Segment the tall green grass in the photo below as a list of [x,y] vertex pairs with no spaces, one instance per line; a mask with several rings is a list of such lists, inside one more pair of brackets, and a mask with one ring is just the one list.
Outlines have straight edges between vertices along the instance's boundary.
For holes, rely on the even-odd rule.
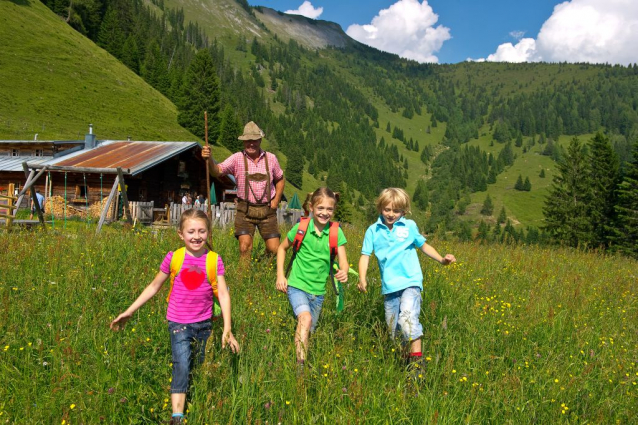
[[[352,281],[347,288],[345,311],[338,316],[334,310],[334,298],[329,290],[316,333],[311,338],[308,374],[297,379],[293,338],[295,322],[285,295],[276,292],[274,264],[263,257],[263,242],[257,243],[250,270],[238,270],[237,244],[229,229],[214,232],[214,246],[225,260],[232,299],[233,330],[243,349],[237,356],[220,348],[221,323],[215,323],[205,363],[194,373],[187,414],[190,423],[483,423],[630,423],[635,418],[638,398],[638,263],[624,258],[557,248],[452,243],[429,240],[442,253],[453,252],[459,262],[446,268],[422,257],[425,282],[421,319],[425,329],[423,350],[428,366],[420,382],[409,381],[400,353],[400,344],[387,338],[376,261],[371,262],[371,292],[359,295]],[[181,246],[175,232],[125,231],[107,227],[99,237],[90,229],[20,232],[0,235],[2,272],[0,283],[0,419],[9,423],[156,423],[170,418],[170,347],[165,318],[165,289],[140,310],[122,332],[109,331],[108,323],[135,299],[156,273],[166,252]],[[346,228],[348,258],[356,267],[364,228]]]

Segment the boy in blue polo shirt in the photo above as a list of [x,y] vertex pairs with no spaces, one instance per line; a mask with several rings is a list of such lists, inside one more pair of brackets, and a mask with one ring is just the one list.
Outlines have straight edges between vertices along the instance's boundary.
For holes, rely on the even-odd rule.
[[424,254],[444,265],[457,261],[453,254],[448,254],[443,257],[431,246],[426,243],[426,238],[420,234],[415,222],[404,217],[410,210],[410,199],[405,190],[398,188],[383,189],[376,201],[376,208],[380,215],[378,220],[366,230],[359,265],[359,280],[358,289],[362,292],[368,291],[366,278],[370,255],[374,252],[377,258],[381,275],[386,322],[393,339],[400,330],[405,342],[410,342],[409,367],[418,370],[422,365],[422,344],[423,328],[419,321],[423,276],[416,249],[421,250]]

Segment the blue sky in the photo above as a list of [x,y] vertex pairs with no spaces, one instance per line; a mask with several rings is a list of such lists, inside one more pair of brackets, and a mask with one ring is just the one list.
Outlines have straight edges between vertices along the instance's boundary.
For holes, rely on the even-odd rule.
[[625,64],[638,62],[638,7],[638,0],[570,0],[561,2],[556,0],[363,0],[249,0],[250,5],[261,5],[285,12],[292,11],[313,18],[337,22],[352,37],[363,43],[422,62],[455,63],[467,60],[520,62],[547,61],[587,62],[596,63],[604,62]]

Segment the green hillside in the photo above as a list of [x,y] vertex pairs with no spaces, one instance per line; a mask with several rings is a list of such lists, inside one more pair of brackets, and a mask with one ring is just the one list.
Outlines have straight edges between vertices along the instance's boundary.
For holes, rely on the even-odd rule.
[[[143,103],[159,97],[172,111],[183,106],[185,77],[197,49],[208,49],[220,83],[219,114],[212,113],[212,131],[221,127],[221,110],[233,111],[224,118],[235,127],[251,119],[266,131],[264,146],[278,154],[289,180],[285,194],[310,191],[322,184],[342,191],[356,213],[346,220],[366,220],[366,209],[381,188],[403,186],[420,206],[413,213],[426,232],[456,232],[467,223],[476,228],[481,220],[493,223],[502,206],[516,227],[543,226],[543,208],[559,158],[574,134],[586,143],[593,134],[603,131],[623,164],[631,158],[630,152],[638,122],[638,67],[585,64],[544,64],[464,63],[453,65],[418,64],[366,46],[348,38],[336,24],[286,15],[265,7],[250,8],[245,0],[150,0],[102,0],[103,8],[88,14],[75,4],[72,25],[108,51],[166,97],[148,88],[149,97],[137,89],[136,112],[153,109]],[[73,98],[55,111],[59,113],[75,106],[74,119],[84,113],[84,104],[95,105],[95,98],[76,103],[77,93],[94,90],[101,104],[114,105],[114,87],[123,90],[129,80],[122,77],[109,80],[75,70],[64,73],[81,77],[47,89],[48,97]],[[232,140],[212,138],[219,159],[234,149]],[[481,203],[489,193],[497,210],[490,216],[480,215]],[[137,80],[102,50],[81,57],[105,56],[112,67]],[[64,34],[75,37],[67,27],[43,37],[40,43],[53,42]],[[43,0],[61,16],[67,0]],[[25,115],[44,116],[36,106],[23,100]],[[513,189],[518,177],[530,179],[530,191]],[[111,91],[99,94],[91,79],[100,80]],[[58,47],[47,63],[60,62],[59,53],[72,50]],[[19,100],[25,96],[12,93],[19,81],[5,91]],[[77,47],[95,45],[78,36]],[[5,123],[18,127],[12,115]],[[119,100],[118,111],[126,110],[126,104]],[[59,19],[49,25],[65,26]],[[127,120],[139,114],[126,113]]]
[[176,120],[177,112],[176,106],[108,53],[74,30],[39,1],[34,0],[0,1],[0,105],[0,139],[32,139],[37,132],[40,139],[77,138],[83,134],[92,122],[99,138],[125,138],[129,135],[138,140],[193,140],[197,138],[178,125]]

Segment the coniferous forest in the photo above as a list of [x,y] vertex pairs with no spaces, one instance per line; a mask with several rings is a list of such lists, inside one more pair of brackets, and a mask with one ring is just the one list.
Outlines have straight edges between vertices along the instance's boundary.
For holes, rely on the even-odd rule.
[[[235,138],[245,122],[253,119],[265,130],[271,149],[287,156],[286,176],[289,183],[300,189],[308,175],[341,192],[346,203],[342,219],[355,220],[375,215],[368,206],[382,187],[413,187],[411,194],[424,231],[462,239],[530,243],[556,242],[586,248],[605,248],[636,256],[638,243],[638,65],[461,63],[456,65],[418,64],[352,41],[342,48],[311,49],[292,39],[285,41],[257,20],[255,10],[244,1],[237,0],[237,6],[269,36],[251,36],[250,32],[232,37],[187,19],[183,8],[168,8],[162,0],[81,0],[41,0],[80,33],[94,41],[173,102],[179,110],[178,123],[202,139],[201,110],[209,111],[209,139],[233,152],[242,148]],[[543,206],[544,223],[537,226],[514,226],[503,208],[494,209],[485,198],[478,221],[463,219],[473,194],[487,191],[520,156],[534,149],[553,161],[552,184]],[[381,108],[406,120],[426,120],[425,134],[445,126],[441,142],[427,144],[381,116]],[[530,177],[546,178],[544,170],[518,173],[513,191],[535,193]],[[469,142],[481,137],[490,137],[490,151]],[[413,152],[420,160],[418,170],[408,158]],[[573,137],[569,144],[559,142],[561,136]],[[237,61],[238,53],[249,60]]]

